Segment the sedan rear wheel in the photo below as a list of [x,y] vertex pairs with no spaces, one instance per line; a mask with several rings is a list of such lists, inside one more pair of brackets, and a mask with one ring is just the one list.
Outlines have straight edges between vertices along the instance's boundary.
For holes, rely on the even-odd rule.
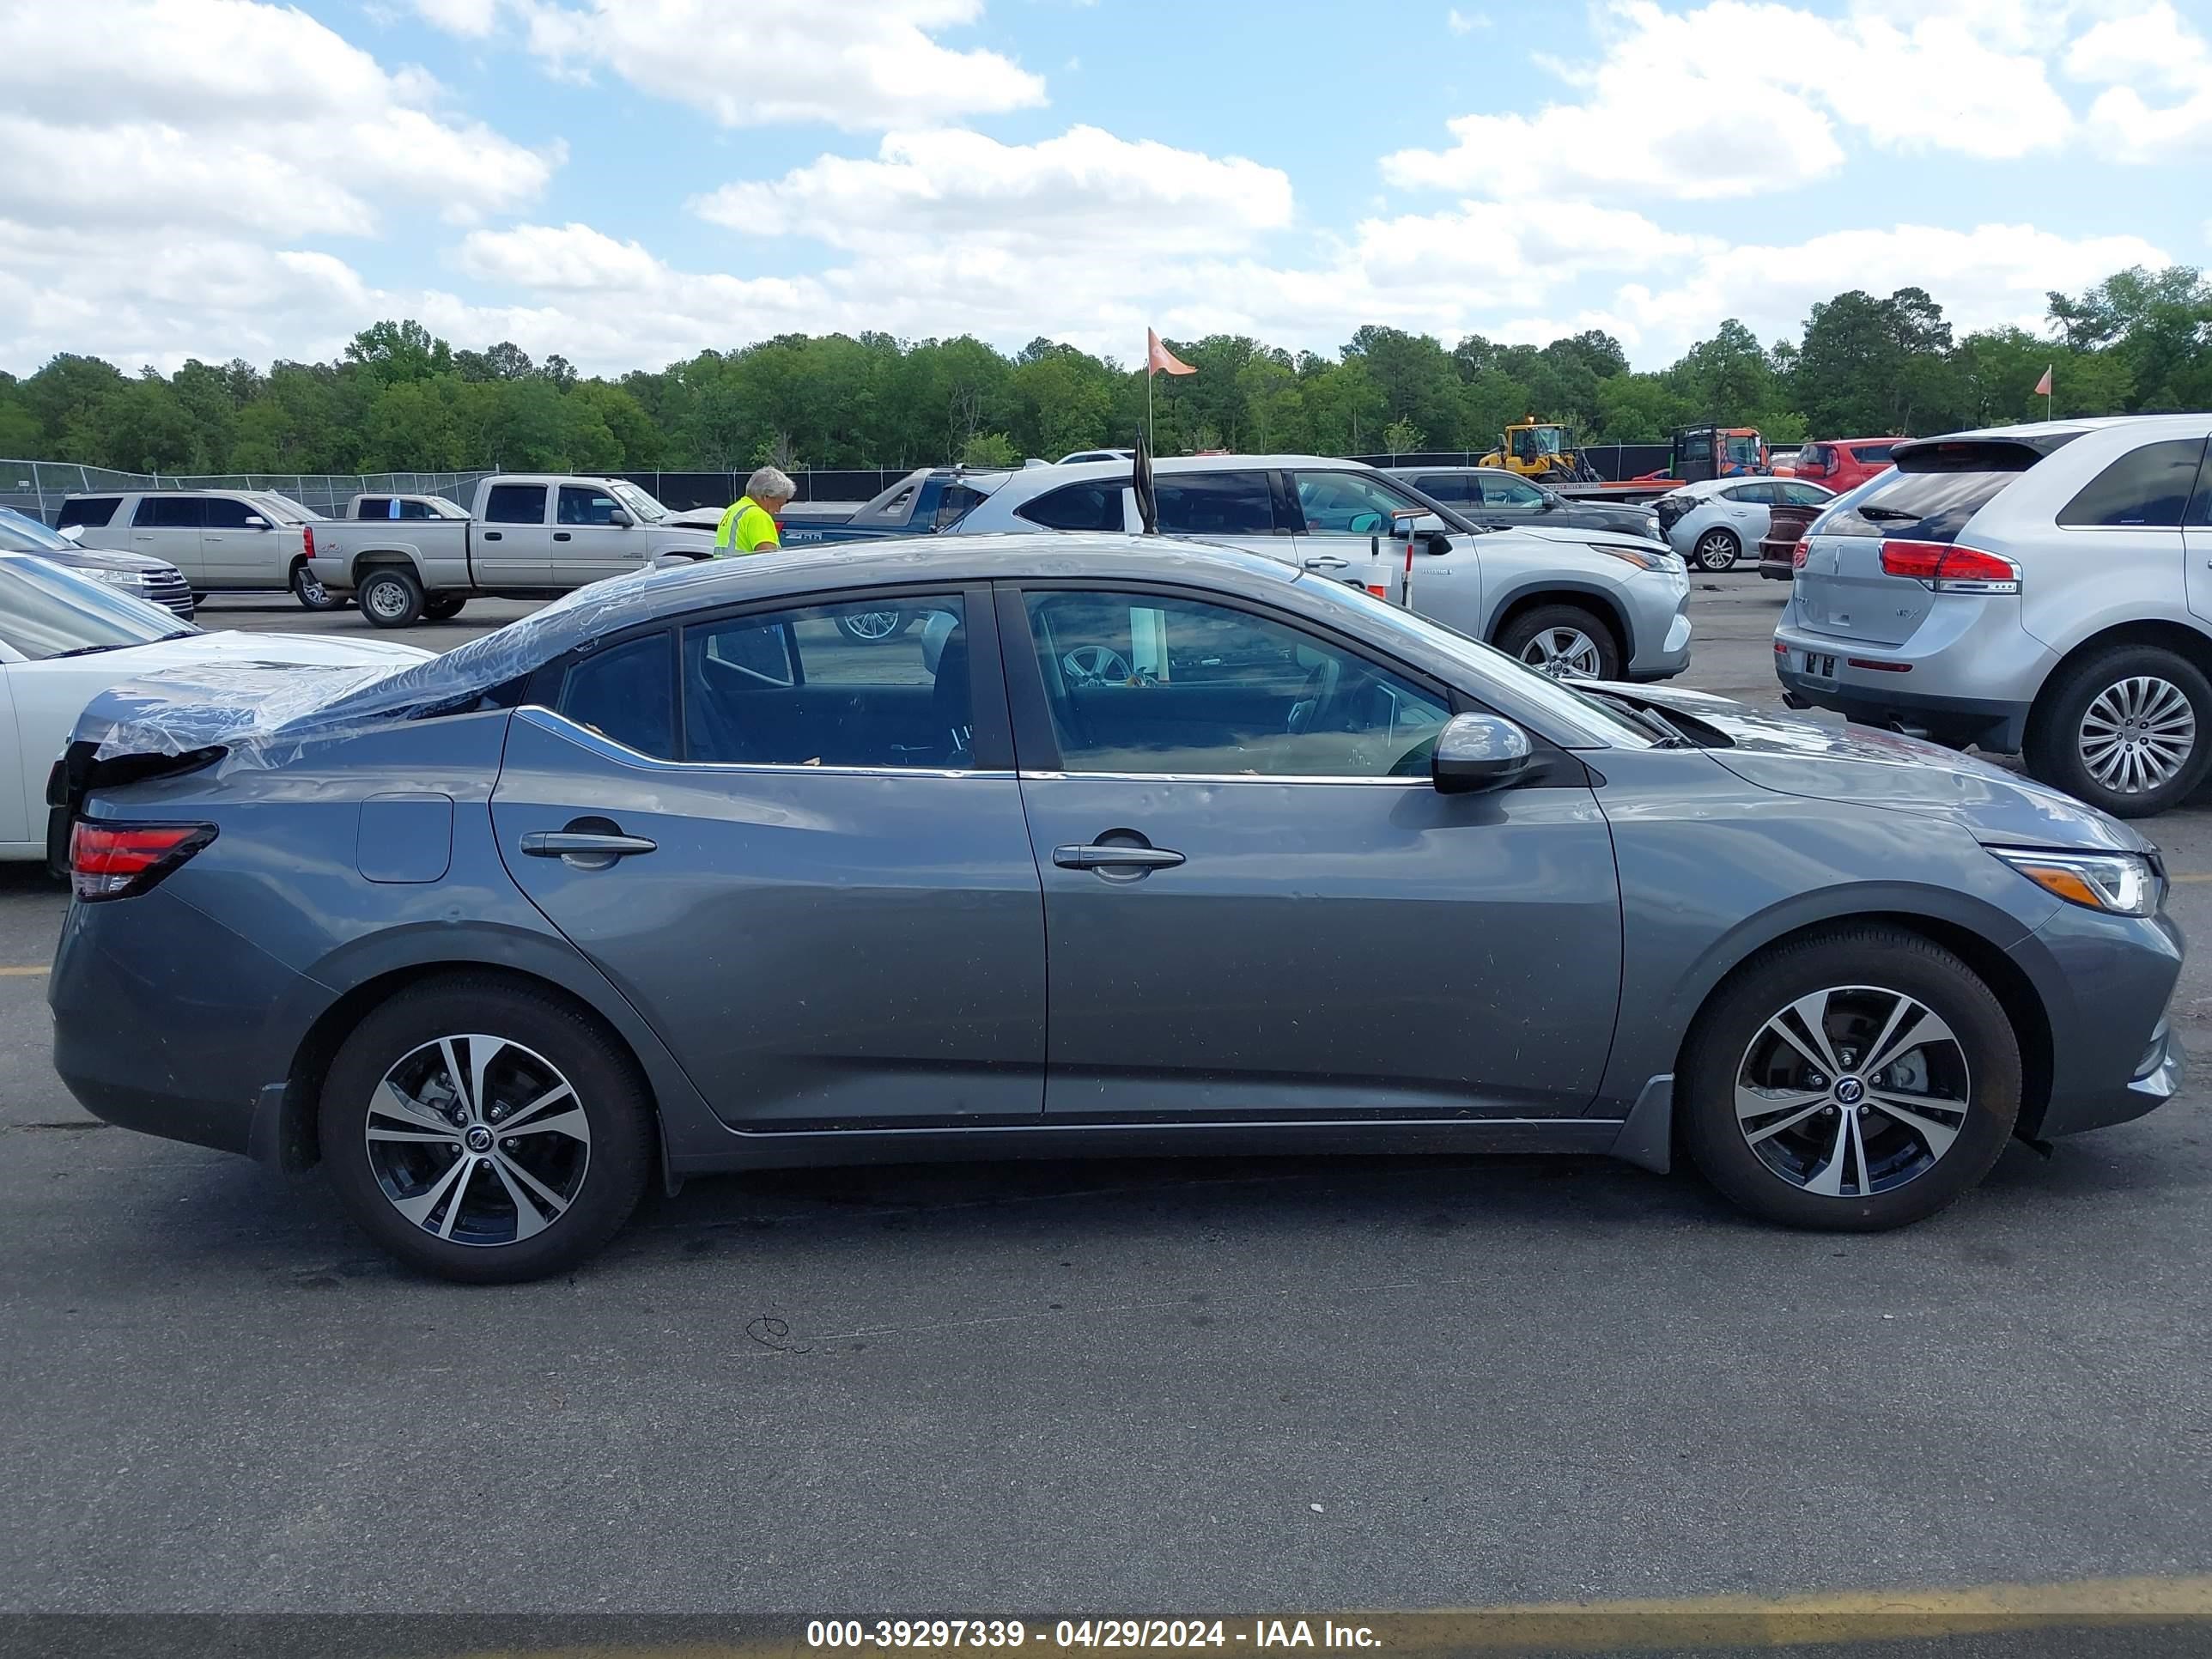
[[2048,688],[2031,726],[2026,757],[2033,775],[2104,811],[2122,817],[2148,817],[2178,804],[2195,790],[2212,766],[2212,684],[2191,662],[2160,646],[2121,646],[2079,664]]
[[1693,548],[1692,558],[1701,570],[1717,574],[1731,569],[1741,556],[1741,543],[1732,531],[1716,526],[1700,534]]
[[408,1264],[441,1277],[470,1282],[514,1282],[568,1270],[595,1253],[626,1220],[640,1198],[651,1164],[652,1111],[644,1087],[629,1058],[583,1016],[552,998],[506,981],[459,977],[419,985],[377,1008],[345,1042],[325,1082],[320,1113],[321,1146],[340,1197],[362,1228]]
[[2019,1110],[2021,1070],[2017,1036],[1996,997],[1959,958],[1916,934],[1884,927],[1847,929],[1787,945],[1741,968],[1700,1017],[1686,1054],[1677,1107],[1692,1158],[1718,1188],[1753,1213],[1787,1224],[1867,1231],[1905,1224],[1936,1212],[1981,1178],[2002,1152]]
[[320,580],[311,566],[303,562],[295,567],[291,579],[291,589],[301,605],[309,611],[322,612],[342,608],[347,602],[345,596],[331,592]]

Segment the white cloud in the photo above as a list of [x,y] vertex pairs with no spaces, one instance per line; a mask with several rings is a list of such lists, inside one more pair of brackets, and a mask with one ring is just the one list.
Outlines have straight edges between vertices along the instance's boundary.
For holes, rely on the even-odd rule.
[[1222,249],[1290,224],[1293,195],[1287,174],[1238,157],[1218,158],[1148,141],[1130,142],[1094,127],[1078,126],[1059,137],[1028,145],[1006,144],[973,131],[941,131],[889,134],[872,160],[826,155],[777,179],[732,183],[692,204],[708,220],[758,235],[808,235],[845,249],[879,249],[920,242],[918,252],[947,244],[1041,246],[1109,258],[1137,247],[1188,247],[1195,238]]
[[656,284],[666,269],[637,241],[621,242],[580,222],[559,227],[526,225],[503,231],[475,231],[464,239],[459,261],[466,273],[484,282],[542,289],[634,291]]
[[249,0],[111,0],[71,8],[36,0],[0,0],[0,37],[8,40],[12,70],[0,113],[0,215],[46,224],[246,228],[292,235],[315,230],[360,235],[375,228],[381,204],[436,202],[448,216],[463,220],[533,199],[562,158],[519,147],[482,125],[442,112],[437,85],[420,71],[392,72],[301,11]]
[[[1844,158],[1838,127],[1888,150],[1948,150],[1984,158],[2011,159],[2058,145],[2072,130],[2073,116],[2050,85],[2043,59],[1976,11],[1924,9],[1905,28],[1869,4],[1836,19],[1761,0],[1715,0],[1687,12],[1669,13],[1650,0],[1615,0],[1599,13],[1606,54],[1592,67],[1555,66],[1581,95],[1529,114],[1474,112],[1448,122],[1455,143],[1444,150],[1408,149],[1383,158],[1384,176],[1400,185],[1552,196],[1560,194],[1711,199],[1754,195],[1810,182],[1838,171]],[[1500,167],[1500,157],[1540,157],[1544,165]]]
[[1446,12],[1446,26],[1454,35],[1466,35],[1479,28],[1491,27],[1492,19],[1481,14],[1468,15],[1454,6]]
[[556,74],[573,76],[604,68],[644,91],[703,110],[726,126],[747,127],[794,122],[823,123],[850,130],[880,130],[1037,106],[1046,101],[1043,81],[999,52],[944,46],[936,33],[978,21],[983,0],[750,0],[741,9],[721,0],[593,0],[574,5],[550,0],[507,0],[524,23],[528,47]]
[[428,22],[448,32],[468,38],[483,38],[491,33],[495,20],[496,0],[414,0],[415,9]]
[[2083,81],[2107,84],[2091,106],[2087,126],[2098,152],[2118,161],[2144,164],[2172,163],[2188,156],[2212,155],[2212,42],[2163,0],[2142,10],[2100,21],[2073,42],[2065,58],[2067,72]]

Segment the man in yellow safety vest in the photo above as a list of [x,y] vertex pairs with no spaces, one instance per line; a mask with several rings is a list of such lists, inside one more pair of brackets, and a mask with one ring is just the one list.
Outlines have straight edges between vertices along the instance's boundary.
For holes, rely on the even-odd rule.
[[716,556],[750,555],[781,548],[776,517],[795,496],[795,486],[787,474],[772,466],[763,466],[750,476],[744,495],[728,507],[720,520],[715,541]]

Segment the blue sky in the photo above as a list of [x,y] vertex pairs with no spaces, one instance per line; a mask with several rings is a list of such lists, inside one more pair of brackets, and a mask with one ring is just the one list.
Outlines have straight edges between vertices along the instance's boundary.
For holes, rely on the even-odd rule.
[[22,86],[0,128],[0,367],[22,373],[58,349],[168,367],[187,356],[325,356],[374,317],[414,314],[459,344],[506,338],[611,373],[791,329],[978,334],[1012,347],[1041,332],[1127,357],[1149,323],[1177,337],[1221,329],[1330,351],[1362,322],[1536,341],[1581,326],[1609,328],[1642,366],[1661,365],[1732,314],[1770,337],[1795,333],[1809,304],[1844,287],[1927,286],[1963,325],[2039,322],[2044,289],[2080,287],[2130,262],[2212,262],[2212,20],[2205,0],[1921,0],[1917,5],[1623,0],[1547,9],[1533,34],[1503,5],[1210,0],[314,0],[295,9],[258,0],[0,0]]

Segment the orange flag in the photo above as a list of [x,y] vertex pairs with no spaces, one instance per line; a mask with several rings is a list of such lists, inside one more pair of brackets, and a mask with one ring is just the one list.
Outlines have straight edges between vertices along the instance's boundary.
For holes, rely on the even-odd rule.
[[2034,395],[2051,396],[2052,392],[2053,379],[2053,367],[2047,367],[2034,389]]
[[1195,368],[1181,361],[1161,341],[1156,331],[1148,328],[1147,375],[1164,373],[1172,375],[1183,375],[1196,373]]

